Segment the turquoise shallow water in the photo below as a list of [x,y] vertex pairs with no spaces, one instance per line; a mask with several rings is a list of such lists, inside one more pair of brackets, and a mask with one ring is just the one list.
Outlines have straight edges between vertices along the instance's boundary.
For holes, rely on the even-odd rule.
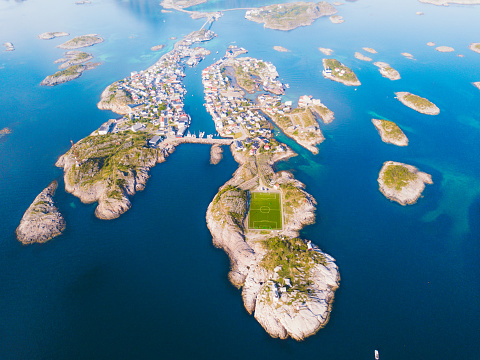
[[[75,6],[73,2],[28,0],[20,3],[4,0],[0,5],[0,43],[12,41],[17,49],[11,53],[0,52],[0,128],[11,126],[13,133],[0,139],[0,320],[0,359],[84,359],[217,358],[221,359],[268,358],[372,359],[374,349],[379,349],[382,359],[477,359],[480,352],[479,333],[480,182],[479,178],[480,92],[470,82],[480,80],[480,56],[467,49],[469,42],[480,41],[478,19],[480,7],[433,7],[411,0],[403,2],[362,0],[338,7],[347,22],[337,26],[324,19],[287,33],[269,30],[243,19],[243,13],[229,12],[211,27],[220,36],[205,45],[213,52],[195,69],[188,69],[186,109],[192,113],[192,130],[213,132],[214,126],[204,108],[200,73],[232,43],[248,48],[249,55],[274,62],[282,79],[291,85],[284,99],[296,100],[305,93],[320,99],[335,112],[336,120],[322,129],[326,138],[318,155],[312,155],[279,134],[279,138],[293,147],[300,155],[277,166],[292,172],[318,200],[317,223],[304,229],[303,234],[337,259],[342,278],[328,326],[303,342],[272,340],[243,307],[239,291],[227,282],[228,260],[223,252],[214,248],[204,218],[209,201],[237,167],[229,152],[218,166],[209,165],[209,147],[182,145],[166,162],[154,168],[146,189],[133,197],[133,208],[117,220],[106,222],[93,217],[94,205],[85,205],[59,188],[57,202],[68,223],[65,234],[45,244],[25,247],[15,240],[14,231],[30,202],[52,179],[62,179],[62,172],[53,166],[57,158],[69,148],[69,142],[86,136],[114,114],[95,108],[103,87],[135,70],[145,69],[173,45],[172,36],[180,37],[200,27],[204,22],[176,13],[162,14],[156,1],[93,1],[92,6]],[[35,36],[46,31],[67,31],[74,35],[98,32],[106,41],[89,49],[103,64],[74,81],[52,88],[39,87],[39,82],[57,68],[52,62],[63,54],[56,46],[65,40],[40,41]],[[404,161],[432,174],[434,185],[428,186],[416,206],[402,207],[388,200],[378,191],[377,176],[384,160]],[[363,84],[356,90],[322,78],[320,46],[334,49],[336,57],[354,69]],[[411,141],[407,149],[381,143],[370,118],[383,117],[399,123]],[[394,99],[394,91],[409,91],[429,98],[441,108],[441,115],[433,117],[415,113]],[[381,77],[374,65],[352,58],[364,46],[376,48],[375,60],[389,62],[403,77],[395,83]],[[251,6],[257,2],[243,0],[198,5],[198,9]],[[425,45],[429,41],[456,48],[455,54],[442,54]],[[165,43],[164,52],[152,53],[149,47]],[[291,49],[289,53],[274,52],[274,44]],[[417,60],[408,60],[399,53],[411,52]]]

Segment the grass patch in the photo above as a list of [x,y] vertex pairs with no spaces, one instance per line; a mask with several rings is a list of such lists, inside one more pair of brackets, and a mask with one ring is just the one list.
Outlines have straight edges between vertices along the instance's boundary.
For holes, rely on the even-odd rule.
[[394,122],[386,120],[380,120],[381,122],[381,126],[386,133],[387,133],[390,138],[393,138],[399,140],[405,137],[404,133],[403,132]]
[[290,279],[292,286],[288,291],[297,290],[304,293],[309,292],[309,288],[312,283],[310,276],[310,270],[315,266],[319,264],[325,265],[326,264],[324,255],[315,251],[309,251],[305,242],[297,238],[293,238],[287,239],[278,237],[274,237],[263,241],[263,245],[268,252],[262,260],[261,265],[267,270],[272,271],[278,266],[283,267],[278,272],[279,278],[275,281],[282,286],[285,284],[285,279]]
[[389,165],[385,170],[382,177],[384,182],[387,187],[394,188],[397,190],[400,190],[406,186],[412,181],[417,180],[417,175],[409,171],[405,166],[399,165]]
[[249,229],[282,230],[282,218],[281,197],[281,193],[263,192],[252,192],[251,195],[248,223]]
[[404,95],[404,99],[418,108],[422,109],[426,109],[436,107],[433,103],[426,99],[416,95],[412,94]]
[[[332,76],[336,78],[346,80],[346,81],[357,82],[358,80],[357,76],[355,74],[351,69],[335,59],[325,59],[325,63],[332,71]],[[343,76],[340,76],[340,73],[343,69],[345,72]]]

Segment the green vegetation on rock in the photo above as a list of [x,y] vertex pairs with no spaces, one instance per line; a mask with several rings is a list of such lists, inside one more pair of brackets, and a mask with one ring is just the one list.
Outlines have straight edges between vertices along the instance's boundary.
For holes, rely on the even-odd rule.
[[[78,184],[86,189],[99,183],[105,183],[109,189],[107,197],[118,199],[123,191],[128,179],[136,176],[138,171],[148,163],[156,160],[157,154],[157,150],[147,147],[147,140],[149,136],[147,133],[134,133],[130,131],[114,134],[109,134],[101,136],[88,136],[75,145],[75,151],[81,164],[72,166],[67,174],[67,178],[71,185]],[[74,150],[70,150],[68,154],[72,154]]]
[[382,178],[386,186],[400,190],[406,186],[412,181],[417,180],[417,175],[409,171],[406,167],[399,165],[389,165],[385,170],[383,174]]
[[[359,81],[355,73],[348,67],[342,64],[342,63],[335,59],[324,59],[324,64],[332,70],[332,76],[336,78],[341,79],[348,82],[357,82]],[[340,73],[343,69],[344,73],[341,77]]]
[[315,266],[320,264],[326,266],[325,255],[312,250],[308,250],[307,244],[300,239],[294,238],[272,237],[262,242],[267,252],[261,263],[262,266],[269,271],[273,271],[276,267],[281,266],[281,270],[278,271],[278,278],[276,282],[284,287],[286,279],[290,279],[292,286],[287,289],[288,293],[296,290],[303,292],[309,292],[309,288],[312,284],[310,277],[310,270]]
[[435,107],[433,103],[426,99],[416,95],[412,94],[407,94],[409,95],[405,95],[404,99],[409,102],[413,104],[415,106],[421,109],[427,109]]
[[387,133],[389,137],[399,140],[405,137],[404,133],[403,132],[394,122],[386,120],[381,120],[381,125],[384,131]]

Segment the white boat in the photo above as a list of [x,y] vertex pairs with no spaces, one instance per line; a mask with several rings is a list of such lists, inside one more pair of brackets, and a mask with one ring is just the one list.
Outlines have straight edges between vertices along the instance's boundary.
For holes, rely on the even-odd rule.
[[200,130],[199,134],[199,138],[203,138],[205,133],[206,132],[201,132]]
[[379,360],[379,354],[378,350],[375,350],[375,360]]

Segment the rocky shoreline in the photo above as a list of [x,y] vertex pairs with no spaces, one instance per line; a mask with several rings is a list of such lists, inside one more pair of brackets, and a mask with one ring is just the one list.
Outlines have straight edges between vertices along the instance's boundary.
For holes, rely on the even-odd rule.
[[[340,276],[334,259],[328,255],[323,253],[314,245],[308,250],[306,241],[298,239],[298,231],[315,220],[315,199],[303,190],[304,185],[293,178],[292,174],[285,172],[276,173],[273,168],[275,162],[296,155],[291,151],[268,158],[248,156],[231,149],[239,167],[232,179],[219,189],[218,193],[208,207],[206,218],[208,227],[212,235],[214,245],[224,250],[229,257],[231,265],[229,279],[235,286],[242,289],[242,297],[245,307],[271,336],[284,339],[289,336],[297,340],[302,340],[314,334],[328,322],[335,291],[339,287]],[[273,232],[248,230],[246,226],[246,216],[248,212],[247,200],[249,191],[261,187],[265,178],[276,184],[283,193],[283,198],[295,199],[284,202],[284,214],[287,209],[283,230]],[[300,278],[283,278],[285,271],[282,266],[268,267],[265,262],[270,258],[273,250],[266,248],[264,244],[271,240],[282,244],[286,242],[295,243],[302,249],[297,251],[297,256],[317,256],[322,259],[321,263],[309,263],[303,274],[309,278],[311,284],[306,291]]]
[[374,65],[378,67],[380,72],[382,76],[387,78],[393,81],[401,79],[401,77],[398,71],[392,68],[388,63],[382,62],[375,62]]
[[88,66],[82,65],[75,65],[70,67],[65,70],[60,71],[52,75],[47,76],[40,84],[44,86],[53,86],[73,80],[81,76]]
[[79,48],[92,46],[96,44],[100,43],[104,41],[104,39],[97,34],[88,34],[86,35],[78,36],[62,44],[57,46],[59,48],[71,50]]
[[372,119],[372,122],[378,131],[381,137],[382,141],[386,143],[390,143],[399,146],[407,146],[409,141],[401,129],[394,123],[390,121],[383,120],[377,119]]
[[[395,201],[402,205],[413,204],[415,203],[421,195],[425,187],[425,184],[434,184],[430,175],[420,171],[414,166],[392,161],[388,161],[384,163],[378,177],[379,189],[385,197],[393,201]],[[403,184],[398,185],[398,177],[396,178],[397,182],[392,184],[387,183],[387,177],[386,173],[392,169],[391,166],[404,171],[410,178]]]
[[440,109],[437,106],[426,99],[410,93],[408,92],[396,92],[395,94],[397,99],[403,104],[408,107],[414,110],[423,114],[430,115],[437,115],[440,113]]
[[61,234],[65,229],[66,223],[61,213],[60,213],[55,205],[53,198],[58,185],[56,181],[54,181],[39,194],[25,212],[16,231],[17,239],[24,244],[39,243],[43,243]]
[[46,40],[50,40],[59,37],[69,36],[70,34],[66,32],[46,32],[39,35],[38,36],[39,39]]
[[128,95],[122,91],[115,90],[115,85],[119,82],[116,82],[109,86],[102,92],[100,101],[97,104],[98,109],[103,110],[109,110],[116,113],[120,115],[125,115],[131,112],[133,110],[127,105],[133,103],[132,99],[128,97]]

